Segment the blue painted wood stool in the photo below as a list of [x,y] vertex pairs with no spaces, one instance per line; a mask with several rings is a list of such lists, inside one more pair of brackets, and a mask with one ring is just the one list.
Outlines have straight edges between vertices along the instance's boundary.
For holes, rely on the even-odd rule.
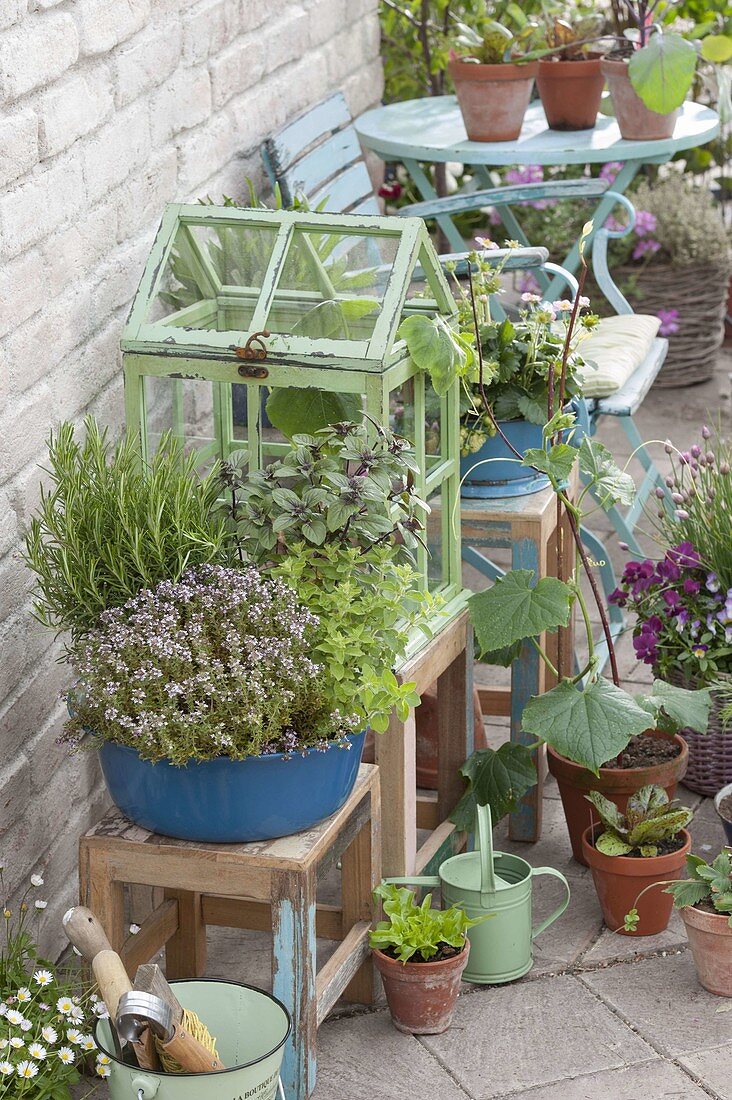
[[[129,821],[114,809],[80,840],[80,899],[97,914],[114,948],[120,952],[130,975],[165,946],[167,978],[203,977],[206,967],[206,925],[272,931],[272,991],[292,1013],[293,1029],[283,1057],[282,1083],[286,1100],[307,1100],[315,1087],[317,1030],[339,998],[370,1005],[374,998],[374,975],[368,939],[373,913],[372,889],[381,879],[381,813],[378,767],[362,764],[354,790],[344,806],[328,820],[303,833],[266,842],[220,845],[188,842],[153,834]],[[161,888],[165,897],[133,937],[126,939],[124,887],[133,883]],[[317,904],[317,882],[341,861],[341,905]],[[338,941],[334,952],[318,972],[316,968],[316,937]]]

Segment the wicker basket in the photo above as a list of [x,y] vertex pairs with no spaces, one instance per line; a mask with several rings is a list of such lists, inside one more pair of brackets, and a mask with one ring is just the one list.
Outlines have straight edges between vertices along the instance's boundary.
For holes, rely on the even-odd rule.
[[678,310],[679,332],[670,336],[668,355],[654,385],[668,388],[681,387],[707,381],[713,376],[716,354],[723,342],[730,267],[728,263],[675,267],[668,264],[651,262],[643,271],[631,265],[621,266],[614,271],[614,277],[637,313],[656,315],[662,310]]
[[[689,759],[687,772],[683,780],[684,785],[695,792],[712,797],[725,785],[732,783],[732,729],[723,732],[720,714],[721,703],[712,692],[712,705],[707,733],[700,733],[687,729],[680,731],[689,745]],[[679,673],[672,673],[667,679],[678,687],[695,688],[702,685],[686,679]]]

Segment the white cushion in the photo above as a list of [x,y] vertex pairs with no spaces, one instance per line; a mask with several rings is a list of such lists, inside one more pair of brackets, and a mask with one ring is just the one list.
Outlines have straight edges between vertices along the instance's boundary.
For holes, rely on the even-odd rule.
[[611,395],[621,389],[636,370],[647,359],[661,323],[657,316],[639,314],[630,314],[602,318],[598,326],[578,343],[577,352],[586,363],[580,374],[582,396],[601,398]]

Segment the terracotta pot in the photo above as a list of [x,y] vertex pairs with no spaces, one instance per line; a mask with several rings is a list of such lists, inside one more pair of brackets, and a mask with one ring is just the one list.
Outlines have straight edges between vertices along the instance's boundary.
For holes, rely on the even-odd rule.
[[[436,688],[433,686],[423,693],[421,704],[415,711],[416,729],[416,769],[417,787],[436,791],[438,784],[438,712]],[[478,689],[473,688],[473,708],[474,742],[475,750],[487,748],[487,743]]]
[[[602,825],[595,824],[585,830],[582,837],[584,862],[590,866],[597,895],[607,927],[624,935],[645,936],[658,934],[666,929],[671,915],[674,900],[661,886],[649,890],[639,899],[640,892],[656,883],[680,878],[685,859],[691,848],[691,837],[687,830],[681,830],[685,844],[676,851],[654,857],[607,856],[594,847],[594,838],[602,831]],[[623,931],[625,915],[634,907],[639,911],[638,932],[630,933]]]
[[729,924],[727,915],[707,912],[691,906],[679,910],[685,926],[700,983],[712,993],[721,996],[732,997],[732,929]]
[[629,77],[627,61],[603,58],[601,62],[601,70],[607,80],[618,124],[622,138],[626,140],[658,140],[672,137],[680,109],[664,114],[660,114],[648,108],[634,90]]
[[399,1031],[409,1034],[441,1034],[450,1027],[460,988],[461,976],[468,960],[470,945],[466,939],[465,948],[457,955],[437,962],[403,963],[390,957],[379,950],[372,950],[374,962],[381,975],[388,1004],[394,1025]]
[[468,137],[472,141],[488,142],[511,141],[519,137],[525,113],[530,101],[534,80],[538,72],[538,61],[525,64],[478,64],[456,59],[449,62],[448,71],[453,81]]
[[676,785],[684,776],[688,763],[688,746],[680,735],[672,735],[653,730],[646,735],[677,742],[681,748],[679,755],[659,765],[625,769],[599,768],[599,776],[557,753],[548,746],[548,769],[557,779],[574,856],[579,863],[585,863],[582,847],[582,833],[591,824],[600,822],[592,804],[583,797],[592,790],[597,790],[613,801],[624,811],[629,797],[642,786],[653,783],[664,788],[670,799],[674,797]]
[[549,128],[561,131],[573,131],[594,128],[599,110],[605,79],[601,70],[601,55],[597,54],[581,60],[570,61],[547,58],[539,60],[537,83]]

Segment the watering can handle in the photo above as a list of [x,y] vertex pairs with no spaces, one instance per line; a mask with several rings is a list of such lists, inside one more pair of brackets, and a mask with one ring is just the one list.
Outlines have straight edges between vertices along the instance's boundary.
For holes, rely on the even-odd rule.
[[496,887],[494,865],[493,840],[492,833],[492,818],[490,805],[477,805],[478,834],[481,874],[481,905],[486,908],[492,903],[491,895],[495,895]]
[[152,1100],[156,1095],[158,1091],[160,1083],[159,1079],[151,1076],[137,1075],[133,1078],[132,1087],[136,1094],[136,1100]]
[[568,881],[562,873],[553,868],[547,867],[538,867],[532,869],[532,878],[542,875],[546,875],[554,877],[560,880],[564,885],[566,889],[566,896],[557,908],[532,931],[532,940],[534,939],[544,931],[562,915],[568,906],[570,898],[570,887]]

